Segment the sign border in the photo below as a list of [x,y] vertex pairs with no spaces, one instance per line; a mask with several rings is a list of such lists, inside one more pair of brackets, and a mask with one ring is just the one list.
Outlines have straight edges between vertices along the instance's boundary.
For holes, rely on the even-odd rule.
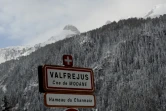
[[[43,68],[43,74],[44,72],[43,77],[44,75],[43,80],[43,87],[46,92],[55,92],[53,91],[60,92],[64,91],[69,92],[76,92],[74,93],[79,92],[83,92],[83,93],[87,92],[89,93],[94,92],[94,74],[92,69],[88,68],[73,67],[69,67],[54,65],[44,65]],[[91,78],[91,89],[76,88],[72,88],[56,87],[48,87],[47,74],[47,69],[55,69],[66,70],[75,71],[90,72]]]
[[[92,108],[96,107],[96,99],[95,95],[91,93],[89,94],[79,94],[65,93],[57,93],[49,92],[51,93],[46,92],[45,94],[44,92],[44,105],[47,107],[57,107],[61,108],[59,107],[66,108]],[[64,105],[48,105],[46,101],[46,95],[49,94],[66,94],[79,95],[90,95],[94,96],[94,106],[78,106]]]

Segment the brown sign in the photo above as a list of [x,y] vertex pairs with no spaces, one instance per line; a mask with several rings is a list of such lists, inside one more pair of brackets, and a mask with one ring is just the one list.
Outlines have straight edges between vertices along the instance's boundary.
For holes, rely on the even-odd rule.
[[57,66],[49,65],[45,65],[43,68],[44,75],[43,79],[44,83],[44,90],[47,92],[59,91],[62,92],[62,91],[69,92],[90,92],[90,93],[94,91],[94,77],[92,69],[88,68],[71,67]]

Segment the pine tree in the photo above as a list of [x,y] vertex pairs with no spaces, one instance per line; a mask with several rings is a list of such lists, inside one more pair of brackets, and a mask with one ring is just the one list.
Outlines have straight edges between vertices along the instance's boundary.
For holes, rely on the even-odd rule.
[[3,109],[2,111],[10,111],[11,107],[10,105],[9,107],[9,103],[6,96],[5,95],[2,101],[4,102],[4,103],[3,107],[2,105]]

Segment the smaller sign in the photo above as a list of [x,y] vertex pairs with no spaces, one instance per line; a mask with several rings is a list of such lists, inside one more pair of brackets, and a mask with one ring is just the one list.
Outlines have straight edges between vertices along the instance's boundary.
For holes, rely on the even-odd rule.
[[63,65],[71,67],[73,66],[73,60],[71,55],[63,55]]
[[45,93],[44,98],[44,102],[47,107],[67,107],[71,108],[69,107],[74,108],[72,107],[77,108],[91,108],[95,107],[96,103],[95,100],[95,96],[91,94],[66,94],[50,93]]

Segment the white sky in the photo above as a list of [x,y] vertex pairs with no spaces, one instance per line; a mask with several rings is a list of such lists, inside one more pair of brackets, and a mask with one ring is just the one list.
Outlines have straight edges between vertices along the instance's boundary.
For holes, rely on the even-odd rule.
[[132,17],[138,17],[145,16],[155,5],[160,4],[166,4],[166,0],[0,0],[0,47],[6,47],[12,45],[21,45],[34,44],[45,41],[51,37],[55,35],[62,30],[65,25],[70,24],[75,26],[82,32],[94,29],[104,25],[107,20],[116,21],[123,18]]

